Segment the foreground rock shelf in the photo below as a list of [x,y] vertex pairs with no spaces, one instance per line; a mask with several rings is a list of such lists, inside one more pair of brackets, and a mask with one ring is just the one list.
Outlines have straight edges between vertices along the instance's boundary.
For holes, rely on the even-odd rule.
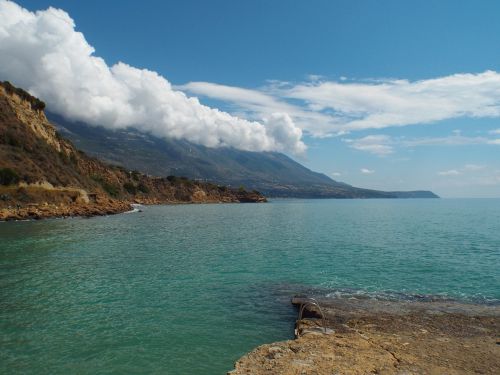
[[279,375],[312,374],[320,375],[343,374],[500,374],[500,306],[470,305],[447,301],[417,302],[392,302],[367,299],[324,299],[319,301],[326,319],[328,334],[322,333],[321,321],[318,309],[312,305],[306,307],[305,318],[297,322],[298,339],[260,346],[237,361],[234,370],[227,373],[233,375],[250,374],[254,375],[273,374]]

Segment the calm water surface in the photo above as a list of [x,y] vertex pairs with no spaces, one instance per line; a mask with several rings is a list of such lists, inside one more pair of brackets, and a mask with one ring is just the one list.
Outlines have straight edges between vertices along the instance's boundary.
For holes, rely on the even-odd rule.
[[362,294],[384,298],[420,298],[431,295],[485,303],[500,303],[500,199],[457,200],[423,200],[277,200],[267,204],[225,205],[186,205],[146,207],[144,212],[88,219],[49,220],[38,222],[0,223],[0,373],[47,374],[224,374],[238,357],[259,344],[291,338],[295,313],[288,302],[292,294],[310,289],[323,294]]

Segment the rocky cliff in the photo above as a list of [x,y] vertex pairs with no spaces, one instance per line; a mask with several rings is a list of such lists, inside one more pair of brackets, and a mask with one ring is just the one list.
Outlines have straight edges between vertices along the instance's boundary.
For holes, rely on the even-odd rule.
[[162,203],[205,202],[262,202],[266,199],[258,192],[248,192],[243,189],[234,189],[175,176],[161,177],[154,177],[120,167],[108,165],[76,149],[71,142],[60,136],[56,129],[47,119],[44,112],[45,104],[22,89],[17,88],[6,82],[0,82],[0,219],[17,219],[29,217],[36,218],[56,216],[107,214],[129,210],[131,203],[156,204]]

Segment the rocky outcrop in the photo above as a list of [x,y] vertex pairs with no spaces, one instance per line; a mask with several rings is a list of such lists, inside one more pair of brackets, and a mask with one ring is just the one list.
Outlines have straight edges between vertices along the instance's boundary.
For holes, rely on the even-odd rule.
[[108,214],[129,210],[131,203],[155,204],[168,203],[262,202],[266,200],[260,193],[233,189],[208,183],[175,176],[155,177],[120,167],[108,165],[77,150],[72,143],[60,136],[53,125],[48,121],[43,111],[45,104],[22,89],[16,88],[7,82],[0,83],[0,219],[40,218],[60,216]]
[[467,305],[451,302],[408,303],[367,300],[328,300],[321,303],[327,319],[328,333],[322,333],[318,312],[314,307],[308,308],[309,318],[298,322],[300,338],[260,346],[237,361],[231,375],[286,375],[309,374],[321,375],[342,374],[482,374],[500,374],[500,306]]

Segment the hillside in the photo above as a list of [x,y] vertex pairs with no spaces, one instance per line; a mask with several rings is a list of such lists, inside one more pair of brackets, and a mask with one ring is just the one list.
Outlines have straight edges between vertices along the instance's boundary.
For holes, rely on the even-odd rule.
[[62,134],[87,153],[102,160],[153,175],[177,175],[205,181],[238,187],[242,185],[249,189],[256,189],[268,196],[281,197],[330,198],[431,198],[438,197],[429,191],[398,192],[387,192],[358,188],[331,179],[323,174],[312,171],[283,154],[275,152],[251,152],[238,150],[231,148],[209,148],[182,140],[162,139],[149,135],[132,128],[124,130],[109,130],[102,127],[95,127],[79,122],[72,122],[49,112],[48,116]]
[[209,183],[171,176],[163,178],[153,177],[117,166],[109,165],[78,150],[71,142],[60,136],[56,129],[47,119],[44,112],[45,104],[21,89],[15,87],[6,82],[0,82],[0,219],[12,218],[102,214],[126,211],[130,208],[130,203],[224,202],[249,202],[266,200],[259,193],[227,188]]

